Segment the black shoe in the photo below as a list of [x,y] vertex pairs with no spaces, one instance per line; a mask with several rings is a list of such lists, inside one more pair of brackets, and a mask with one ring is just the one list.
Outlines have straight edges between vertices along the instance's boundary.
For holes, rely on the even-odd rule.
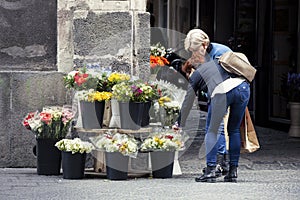
[[229,171],[229,155],[228,154],[224,154],[223,157],[223,159],[221,163],[222,173],[222,175],[227,175],[227,174]]
[[224,177],[224,182],[237,182],[237,166],[235,166],[231,165],[229,169],[229,170],[228,174]]
[[217,164],[215,172],[217,178],[221,177],[223,174],[223,170],[221,166],[222,165]]
[[[217,165],[215,170],[215,174],[216,178],[218,178],[222,176],[223,175],[225,175],[227,174],[227,172],[224,174],[223,173],[222,167],[219,165]],[[205,166],[202,170],[202,171],[204,175],[206,171],[206,167]]]
[[[227,175],[227,174],[229,171],[229,165],[227,157],[227,154],[223,154],[225,155],[218,155],[217,162],[217,164],[215,172],[216,178],[220,178],[219,177]],[[206,168],[205,166],[202,170],[203,174],[205,173],[206,169]]]
[[201,176],[200,177],[196,177],[195,180],[197,182],[204,182],[215,183],[216,181],[215,166],[207,166],[205,169],[205,173]]

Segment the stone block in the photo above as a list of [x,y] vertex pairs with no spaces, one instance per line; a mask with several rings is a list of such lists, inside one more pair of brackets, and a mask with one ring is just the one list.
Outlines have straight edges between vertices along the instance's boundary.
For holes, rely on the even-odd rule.
[[85,63],[88,59],[92,63],[98,63],[101,65],[110,65],[113,63],[128,63],[130,67],[132,60],[132,39],[133,35],[132,28],[132,12],[93,12],[89,11],[86,16],[83,12],[80,19],[78,11],[75,15],[73,29],[74,47],[74,59],[78,61],[79,60],[85,60]]
[[0,61],[1,59],[0,69],[8,71],[13,70],[52,70],[56,69],[56,46],[57,48],[56,39],[56,1],[42,1],[38,3],[33,3],[33,1],[10,1],[0,6],[1,11],[0,30],[1,39],[0,52]]
[[137,65],[139,77],[144,80],[148,80],[150,75],[150,60],[149,62],[150,56],[150,17],[149,13],[141,12],[137,12],[135,15],[135,41],[134,43],[135,57]]
[[0,73],[0,114],[1,112],[0,119],[0,130],[1,128],[0,135],[0,166],[7,166],[8,164],[9,159],[10,155],[9,153],[10,149],[9,134],[6,133],[8,133],[10,129],[9,124],[10,114],[11,116],[10,109],[10,74],[8,73]]
[[66,104],[66,92],[63,81],[63,73],[55,72],[30,72],[26,73],[14,72],[2,72],[0,75],[1,84],[0,82],[1,91],[0,106],[1,112],[6,114],[0,116],[0,129],[5,131],[0,131],[1,144],[0,155],[1,159],[0,163],[0,167],[31,167],[36,166],[36,159],[32,152],[32,149],[35,144],[35,137],[33,133],[23,127],[22,122],[27,113],[38,110],[40,111],[44,106],[51,105],[62,105]]
[[58,71],[67,72],[68,72],[72,71],[73,65],[73,56],[74,54],[73,41],[71,40],[72,36],[72,29],[73,11],[67,10],[59,10],[57,14],[57,61]]
[[142,11],[146,11],[146,2],[147,4],[146,0],[131,0],[130,4],[130,8],[131,10]]

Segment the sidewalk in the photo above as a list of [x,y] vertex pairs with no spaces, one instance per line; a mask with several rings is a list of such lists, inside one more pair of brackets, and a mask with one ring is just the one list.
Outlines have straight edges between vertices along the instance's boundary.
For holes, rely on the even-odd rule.
[[[94,177],[87,177],[81,180],[71,180],[63,179],[62,175],[56,176],[38,176],[35,169],[27,168],[4,168],[0,169],[0,199],[10,200],[29,199],[62,199],[66,200],[89,199],[132,199],[136,200],[145,199],[153,200],[160,199],[187,199],[191,200],[196,199],[263,199],[300,199],[300,139],[296,138],[289,138],[287,133],[270,129],[260,127],[256,127],[261,147],[257,152],[250,154],[242,154],[238,171],[238,183],[224,183],[222,178],[217,179],[217,183],[212,184],[206,183],[195,183],[194,178],[200,174],[202,169],[205,165],[205,161],[204,154],[201,147],[203,142],[204,134],[202,127],[205,127],[200,125],[200,131],[195,128],[190,127],[188,134],[190,138],[187,143],[188,148],[183,152],[181,152],[179,160],[182,172],[182,175],[177,175],[170,179],[154,179],[150,177],[140,178],[132,178],[125,181],[111,181],[104,178]],[[191,118],[196,120],[199,113],[196,111],[192,111]],[[204,125],[203,115],[199,124]]]

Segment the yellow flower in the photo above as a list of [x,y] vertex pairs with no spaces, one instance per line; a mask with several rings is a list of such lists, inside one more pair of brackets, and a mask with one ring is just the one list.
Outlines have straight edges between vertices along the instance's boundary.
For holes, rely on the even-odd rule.
[[111,99],[112,93],[110,92],[101,92],[97,91],[89,95],[88,96],[88,100],[89,102],[98,101],[103,101]]
[[158,101],[159,105],[162,106],[163,106],[165,102],[171,102],[171,98],[167,97],[168,96],[165,96],[161,97]]
[[122,146],[120,148],[120,152],[125,152],[128,146],[127,143],[126,143],[122,144]]
[[130,79],[130,76],[128,74],[120,73],[114,72],[116,73],[112,73],[108,78],[108,82],[109,81],[113,83],[116,83],[121,81],[125,81]]

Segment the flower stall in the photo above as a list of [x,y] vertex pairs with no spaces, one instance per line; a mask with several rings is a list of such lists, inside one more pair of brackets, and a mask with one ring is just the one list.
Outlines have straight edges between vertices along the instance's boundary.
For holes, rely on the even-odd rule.
[[[72,95],[73,102],[71,106],[64,106],[59,115],[56,107],[45,107],[41,113],[37,112],[29,113],[23,121],[23,125],[36,133],[37,138],[50,138],[55,139],[50,145],[52,148],[56,144],[55,150],[62,151],[59,153],[61,160],[61,154],[75,154],[75,147],[82,148],[85,142],[92,142],[95,149],[77,150],[82,152],[76,152],[77,162],[85,160],[84,156],[88,155],[93,156],[94,166],[94,172],[102,173],[106,173],[109,179],[118,179],[110,176],[112,171],[108,165],[113,165],[113,163],[109,163],[108,158],[112,158],[112,155],[117,154],[119,160],[123,159],[127,156],[127,172],[140,174],[140,171],[134,169],[129,165],[141,155],[148,155],[146,169],[141,173],[149,173],[149,153],[142,152],[141,144],[143,140],[151,135],[155,127],[163,128],[162,130],[168,129],[176,119],[180,108],[180,95],[185,94],[174,85],[162,81],[146,82],[122,72],[115,72],[99,70],[83,67],[70,72],[63,77],[65,86]],[[151,49],[151,66],[154,71],[169,63],[164,59],[165,49],[159,43]],[[150,115],[150,109],[159,106],[160,115]],[[69,138],[65,138],[70,129],[71,123],[73,127]],[[151,118],[158,118],[159,123],[153,124]],[[73,177],[76,178],[83,178],[82,172]],[[73,176],[66,175],[66,170],[63,178],[72,178]],[[70,159],[76,155],[74,155],[67,158]],[[39,148],[38,155],[41,155]]]

